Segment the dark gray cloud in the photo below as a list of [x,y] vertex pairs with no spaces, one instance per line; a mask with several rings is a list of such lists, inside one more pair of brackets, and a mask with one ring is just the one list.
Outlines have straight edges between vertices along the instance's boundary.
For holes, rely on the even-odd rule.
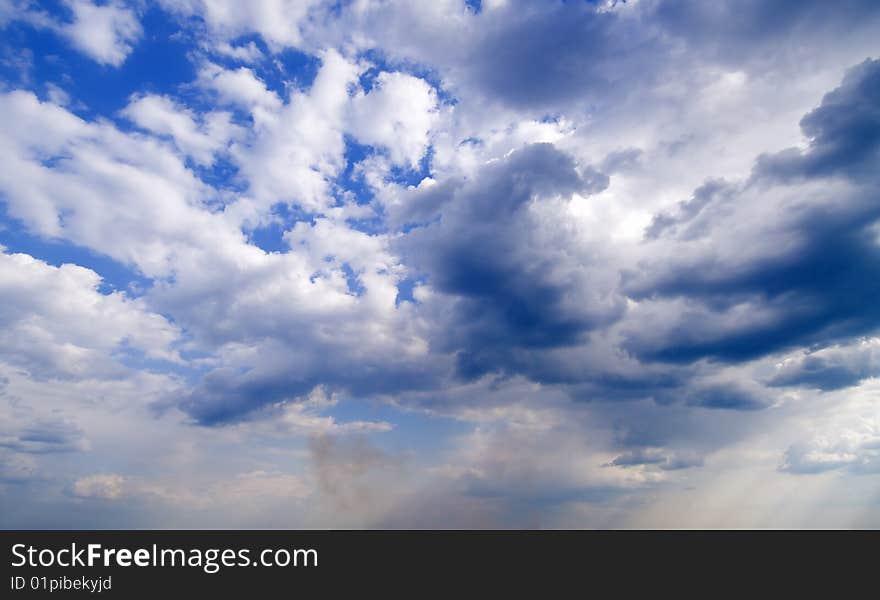
[[696,0],[659,0],[647,3],[646,17],[663,29],[664,34],[694,50],[699,49],[702,60],[712,60],[741,65],[746,61],[768,62],[768,51],[789,52],[798,50],[797,40],[809,39],[812,44],[819,39],[828,39],[860,29],[867,30],[880,14],[880,6],[871,0],[844,0],[832,3],[821,0],[778,0],[771,2],[760,0],[723,0],[712,2]]
[[341,357],[338,362],[324,361],[322,365],[298,366],[284,363],[285,355],[289,350],[282,346],[273,349],[279,354],[272,364],[235,368],[218,368],[207,373],[196,386],[182,396],[174,395],[158,405],[159,410],[173,404],[179,407],[201,425],[221,425],[247,419],[257,411],[271,405],[295,400],[322,384],[332,388],[346,390],[359,397],[381,394],[392,394],[404,390],[416,390],[438,385],[441,372],[436,364],[401,360],[397,357],[377,356],[359,361]]
[[861,181],[877,182],[877,165],[880,149],[880,68],[877,60],[869,59],[850,69],[839,87],[825,95],[820,106],[805,116],[800,122],[803,133],[810,141],[809,151],[805,152],[794,149],[771,155],[761,156],[755,169],[754,178],[786,181],[825,176],[841,176]]
[[460,48],[450,49],[451,58],[446,66],[465,94],[475,91],[485,99],[525,112],[554,114],[578,106],[605,106],[633,97],[663,81],[679,78],[707,64],[762,72],[778,68],[781,56],[795,64],[802,59],[798,52],[805,39],[812,44],[834,44],[842,35],[869,36],[880,20],[878,4],[870,0],[845,0],[833,4],[820,0],[767,2],[759,0],[704,2],[697,0],[647,0],[636,4],[592,2],[548,2],[520,0],[477,16],[479,32],[462,53]]
[[819,389],[824,391],[840,389],[856,385],[863,380],[880,374],[880,353],[876,344],[866,341],[852,346],[827,348],[788,359],[778,368],[777,372],[767,383],[772,386],[801,386]]
[[698,190],[676,213],[658,216],[646,233],[663,259],[646,261],[639,272],[628,274],[624,288],[631,297],[641,300],[678,299],[685,306],[675,314],[661,315],[659,328],[630,329],[625,347],[643,358],[684,363],[708,356],[737,362],[800,344],[824,343],[870,332],[880,324],[880,312],[876,299],[880,293],[880,256],[874,228],[880,218],[878,160],[880,138],[880,62],[871,59],[851,70],[839,88],[826,95],[819,107],[804,118],[801,125],[810,142],[806,150],[793,149],[760,157],[749,180],[741,183],[710,182]]
[[703,209],[712,203],[718,201],[718,197],[732,192],[733,188],[722,180],[718,179],[708,181],[698,188],[690,199],[680,203],[675,213],[663,213],[655,215],[650,226],[645,230],[645,237],[649,239],[655,239],[674,232],[674,236],[678,239],[693,239],[705,234],[707,223],[697,219]]
[[631,467],[640,466],[650,466],[666,471],[670,471],[703,466],[703,458],[698,455],[686,452],[682,453],[667,450],[660,448],[639,448],[622,453],[609,462],[607,466]]
[[661,391],[655,398],[660,402],[683,402],[689,405],[706,408],[736,410],[759,410],[767,407],[769,403],[766,395],[747,388],[741,384],[733,383],[722,383],[705,385],[695,384],[669,392]]
[[554,199],[569,199],[574,192],[586,195],[600,191],[608,185],[608,177],[588,167],[579,171],[571,157],[549,144],[535,144],[517,151],[501,161],[486,167],[475,179],[446,190],[452,194],[443,201],[437,220],[402,237],[401,248],[412,266],[426,275],[431,286],[446,296],[452,308],[437,337],[440,350],[457,352],[462,373],[472,376],[502,368],[504,362],[514,362],[517,349],[545,349],[581,343],[586,331],[615,320],[623,313],[622,300],[612,294],[613,279],[602,280],[600,273],[591,279],[590,250],[577,240],[577,233],[566,224],[561,205],[553,206]]
[[600,96],[623,92],[633,81],[626,75],[639,72],[645,82],[652,77],[661,55],[662,39],[659,32],[633,19],[621,17],[616,11],[598,12],[596,6],[586,2],[559,3],[529,2],[514,2],[500,14],[495,14],[491,20],[483,23],[484,33],[469,56],[468,63],[461,68],[468,83],[487,97],[520,109],[554,111],[573,100],[596,99]]
[[0,428],[0,448],[5,448],[17,452],[31,454],[41,454],[78,451],[84,449],[85,441],[83,431],[73,422],[57,418],[43,418],[12,428]]

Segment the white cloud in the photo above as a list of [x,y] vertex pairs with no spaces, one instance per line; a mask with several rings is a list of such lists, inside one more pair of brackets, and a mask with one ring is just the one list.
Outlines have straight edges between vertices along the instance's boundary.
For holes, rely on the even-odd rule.
[[92,498],[108,500],[115,500],[123,496],[126,479],[122,476],[117,474],[97,474],[77,479],[73,484],[72,491],[75,496],[81,498]]
[[373,88],[367,93],[359,93],[352,100],[350,130],[361,143],[383,147],[388,149],[392,163],[415,167],[425,152],[429,141],[429,134],[437,118],[437,99],[433,88],[422,79],[407,74],[382,72],[377,77]]
[[132,10],[115,1],[104,4],[97,4],[89,0],[67,0],[67,4],[73,12],[73,22],[55,25],[59,32],[70,40],[75,47],[100,63],[118,67],[124,62],[143,32],[137,17]]
[[334,416],[321,414],[329,411],[339,403],[339,393],[327,393],[323,386],[317,386],[305,396],[267,409],[261,420],[241,423],[239,427],[247,432],[265,435],[331,435],[379,433],[393,430],[392,424],[385,421],[338,421]]
[[252,41],[246,44],[240,45],[233,45],[227,42],[221,42],[215,45],[212,49],[219,54],[239,61],[245,63],[255,63],[264,58],[263,53],[255,43]]
[[292,46],[296,47],[301,41],[301,27],[306,19],[311,8],[319,2],[315,0],[264,0],[245,2],[234,0],[162,0],[168,10],[185,15],[198,15],[205,19],[211,35],[222,40],[228,40],[252,32],[259,32],[268,44],[275,49]]
[[0,96],[0,106],[7,117],[0,124],[4,136],[0,146],[9,158],[0,169],[0,188],[4,192],[10,214],[21,220],[35,233],[49,237],[60,237],[94,249],[128,265],[134,265],[147,276],[167,276],[186,255],[203,255],[207,248],[223,253],[245,248],[241,231],[205,209],[212,192],[187,169],[180,158],[167,144],[136,134],[125,134],[106,122],[87,122],[57,105],[39,102],[32,94],[17,91]]
[[798,420],[796,430],[790,435],[796,438],[784,452],[779,469],[794,474],[813,475],[831,471],[847,471],[851,473],[867,475],[880,473],[880,421],[872,397],[878,390],[877,381],[870,380],[859,386],[845,391],[827,394],[818,407]]
[[248,67],[241,67],[235,70],[226,70],[209,62],[202,69],[199,74],[200,83],[206,88],[214,90],[223,102],[242,107],[255,113],[255,118],[259,118],[261,113],[255,112],[259,109],[272,111],[277,110],[281,102],[275,93],[268,90],[263,82]]
[[256,225],[266,218],[272,205],[280,202],[299,206],[307,210],[321,210],[333,204],[330,182],[343,168],[345,118],[349,99],[348,88],[354,81],[360,69],[333,50],[322,54],[322,65],[309,91],[290,90],[287,98],[283,99],[267,88],[251,69],[241,67],[235,70],[226,70],[210,63],[199,72],[200,85],[217,93],[222,101],[246,110],[252,118],[253,128],[248,138],[233,146],[232,154],[248,184],[248,197],[240,199],[237,214]]
[[139,126],[158,135],[171,137],[181,151],[203,165],[211,165],[216,154],[226,149],[230,140],[239,135],[239,128],[231,123],[231,116],[228,112],[214,111],[198,117],[166,96],[145,95],[133,98],[122,114]]
[[180,332],[162,316],[150,312],[142,300],[131,300],[121,292],[103,294],[98,291],[100,277],[91,270],[70,264],[53,267],[28,255],[2,253],[0,259],[0,359],[22,367],[38,377],[59,378],[86,378],[98,375],[109,376],[120,373],[121,368],[114,355],[124,347],[141,351],[149,358],[180,362],[180,357],[172,347]]
[[306,92],[293,91],[285,104],[279,105],[266,99],[267,93],[258,93],[253,83],[249,81],[241,97],[251,98],[254,129],[252,142],[235,146],[233,153],[249,183],[249,191],[257,203],[260,211],[264,212],[273,204],[281,202],[297,205],[307,210],[321,210],[333,204],[329,181],[343,169],[345,111],[349,101],[348,89],[358,75],[358,67],[335,52],[329,51],[322,56],[322,65],[310,89]]

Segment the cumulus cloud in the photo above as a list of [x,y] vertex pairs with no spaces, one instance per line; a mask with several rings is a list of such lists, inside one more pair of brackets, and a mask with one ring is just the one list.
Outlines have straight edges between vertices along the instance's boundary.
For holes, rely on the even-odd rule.
[[313,6],[318,4],[317,0],[276,0],[243,3],[232,0],[186,0],[182,2],[163,0],[162,4],[169,10],[185,16],[198,15],[204,19],[211,34],[221,40],[233,39],[254,31],[259,32],[267,42],[277,49],[289,46],[297,46],[301,40],[301,28]]
[[779,362],[769,382],[772,386],[804,386],[817,388],[823,390],[835,390],[855,385],[865,379],[880,374],[880,339],[871,338],[847,345],[837,345],[812,351],[802,351]]
[[708,355],[738,361],[799,344],[863,334],[878,325],[874,303],[878,256],[872,228],[878,217],[873,199],[877,184],[875,171],[865,167],[877,153],[876,118],[878,61],[868,61],[849,71],[842,85],[825,96],[820,106],[805,117],[801,123],[810,145],[804,150],[792,149],[760,157],[748,181],[733,183],[712,182],[700,189],[674,213],[656,217],[647,234],[658,241],[645,243],[655,258],[646,258],[639,271],[630,275],[624,287],[632,298],[650,300],[642,310],[646,321],[658,326],[629,333],[628,348],[643,356],[672,361],[687,361]]
[[137,13],[122,1],[98,2],[91,0],[65,0],[60,4],[66,9],[67,15],[60,17],[49,13],[24,0],[9,0],[0,10],[0,25],[13,21],[21,21],[38,28],[50,30],[67,39],[74,48],[101,64],[116,67],[122,65],[142,35],[143,31]]
[[221,101],[247,109],[253,110],[262,107],[271,109],[281,103],[276,94],[268,90],[265,85],[254,73],[250,68],[243,67],[233,70],[224,69],[216,65],[209,63],[202,68],[199,75],[199,80],[203,86],[217,93]]
[[810,437],[792,444],[786,451],[780,469],[793,474],[816,474],[836,470],[848,470],[858,473],[877,473],[880,468],[880,432],[874,417],[863,417],[853,422],[835,424],[815,433]]
[[1,341],[0,360],[25,369],[34,377],[60,379],[122,376],[123,370],[116,355],[124,350],[138,351],[148,358],[179,362],[181,358],[173,346],[181,332],[163,317],[150,311],[141,300],[132,300],[122,292],[103,294],[98,291],[100,276],[88,269],[70,264],[54,267],[25,254],[10,254],[3,252],[0,256],[0,299],[3,307],[0,311]]
[[198,118],[185,108],[178,105],[171,99],[165,96],[146,95],[133,98],[122,114],[144,129],[160,136],[167,136],[171,138],[179,150],[203,165],[209,165],[213,162],[215,155],[224,150],[230,140],[237,134],[238,130],[231,122],[231,115],[223,112],[213,112]]
[[[16,91],[2,96],[0,103],[7,118],[2,123],[4,134],[3,146],[11,158],[0,172],[0,184],[10,213],[38,235],[65,239],[96,250],[122,263],[134,266],[148,277],[168,276],[178,256],[209,246],[220,249],[242,244],[241,231],[224,224],[220,216],[201,209],[208,198],[209,191],[169,147],[155,139],[124,133],[108,123],[87,122],[61,107],[40,101],[31,93]],[[214,243],[202,244],[199,239],[214,238]],[[127,198],[127,203],[116,202],[119,197]]]
[[68,4],[73,14],[73,22],[60,25],[59,31],[72,42],[74,46],[100,63],[116,66],[120,65],[132,50],[134,44],[142,34],[142,29],[134,12],[120,3],[96,4],[89,0],[72,0]]
[[429,139],[429,133],[436,119],[437,99],[433,88],[422,79],[402,73],[381,72],[368,93],[360,93],[352,100],[350,132],[363,144],[380,146],[387,149],[393,163],[415,167],[426,151]]
[[446,326],[451,338],[440,343],[444,350],[462,350],[459,359],[463,370],[475,374],[504,367],[503,353],[517,347],[550,347],[576,344],[583,332],[618,318],[623,308],[613,291],[614,281],[598,268],[589,269],[595,249],[577,239],[577,232],[560,217],[574,194],[590,195],[607,186],[607,177],[587,167],[580,173],[572,159],[549,144],[538,144],[516,151],[500,163],[488,164],[475,180],[435,186],[419,196],[419,218],[428,225],[412,230],[402,241],[404,253],[417,268],[427,273],[432,289],[453,299],[453,323]]
[[266,213],[272,205],[281,202],[299,206],[308,211],[318,210],[333,204],[329,182],[343,170],[345,112],[349,102],[348,88],[356,79],[358,68],[335,51],[329,51],[323,55],[321,68],[309,91],[294,91],[285,103],[248,69],[244,67],[231,71],[209,67],[202,75],[205,85],[217,91],[221,97],[249,111],[254,124],[252,137],[233,147],[232,153],[248,183],[249,192],[256,204],[256,210]]

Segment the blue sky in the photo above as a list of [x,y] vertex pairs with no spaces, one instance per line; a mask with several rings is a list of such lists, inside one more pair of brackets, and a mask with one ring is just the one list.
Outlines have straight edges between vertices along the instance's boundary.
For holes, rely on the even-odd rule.
[[631,2],[319,0],[281,2],[185,1],[0,1],[0,527],[875,527],[879,525],[880,255],[880,9],[876,2],[639,0]]

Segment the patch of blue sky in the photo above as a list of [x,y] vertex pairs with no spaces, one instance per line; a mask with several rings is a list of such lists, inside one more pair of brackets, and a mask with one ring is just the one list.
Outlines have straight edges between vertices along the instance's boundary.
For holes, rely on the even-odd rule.
[[[164,374],[175,377],[190,385],[195,385],[210,368],[206,366],[199,367],[199,363],[181,363],[173,361],[149,357],[143,351],[131,347],[124,343],[114,352],[114,358],[127,367],[135,371],[145,371]],[[205,355],[194,356],[190,355],[184,355],[185,359],[201,358]]]
[[[193,171],[200,180],[214,188],[223,192],[244,193],[248,186],[247,182],[239,176],[239,168],[228,155],[221,154],[214,157],[214,161],[209,165],[201,165],[190,160],[186,160],[186,166]],[[216,197],[209,199],[209,204],[219,208],[226,205],[226,198],[221,194]]]
[[364,233],[371,235],[375,235],[387,233],[388,229],[384,219],[384,211],[381,206],[376,206],[372,216],[361,218],[350,218],[346,220],[346,224],[352,229]]
[[393,428],[390,432],[384,432],[372,436],[372,441],[387,451],[404,453],[416,448],[421,452],[432,454],[448,448],[451,439],[469,432],[472,425],[457,419],[405,409],[379,400],[344,397],[332,409],[332,416],[340,423],[361,421],[366,422],[386,422],[392,424]]
[[239,36],[229,41],[228,45],[234,49],[240,49],[255,46],[260,52],[260,56],[254,60],[247,60],[207,47],[210,61],[226,69],[232,70],[244,67],[251,70],[265,85],[268,90],[273,92],[286,102],[289,98],[292,90],[306,91],[311,87],[320,68],[320,60],[317,56],[292,48],[282,48],[271,50],[260,35],[253,34]]
[[[373,191],[365,181],[360,170],[361,163],[375,154],[384,155],[386,150],[369,145],[362,144],[350,136],[345,136],[345,155],[346,167],[340,175],[336,178],[335,183],[338,189],[337,196],[339,200],[345,202],[353,200],[360,205],[370,204],[374,196]],[[391,165],[386,181],[406,186],[416,186],[426,177],[431,176],[431,162],[434,151],[432,146],[428,146],[425,153],[420,159],[416,167],[405,165]]]
[[465,0],[466,7],[470,9],[474,14],[478,14],[482,12],[482,0]]
[[[21,21],[12,21],[3,28],[0,53],[5,57],[15,57],[27,49],[31,57],[27,65],[4,59],[1,72],[5,80],[20,88],[29,89],[45,99],[47,95],[47,84],[51,83],[65,92],[74,100],[68,108],[80,116],[91,120],[100,117],[121,121],[117,116],[135,93],[175,94],[196,77],[196,70],[188,55],[193,49],[192,43],[179,33],[179,27],[168,15],[157,8],[152,6],[140,17],[145,36],[134,44],[132,52],[119,67],[100,64],[82,53],[72,50],[70,43],[52,31],[35,28]],[[63,9],[49,6],[49,13],[66,17]]]
[[376,150],[373,146],[361,144],[351,136],[345,135],[345,150],[344,154],[345,168],[335,181],[337,189],[337,199],[342,203],[353,201],[357,204],[362,205],[369,204],[373,199],[373,191],[366,183],[359,169],[359,164],[374,154]]
[[397,306],[404,302],[418,303],[414,296],[414,292],[415,288],[424,283],[428,279],[423,276],[408,276],[400,281],[397,285],[398,293],[394,304]]
[[417,186],[422,180],[431,175],[431,163],[434,152],[433,146],[429,145],[415,168],[404,165],[398,165],[392,166],[388,180],[395,183],[407,186]]
[[[358,205],[370,205],[374,199],[374,192],[365,180],[360,169],[362,162],[381,151],[371,145],[362,144],[347,134],[345,138],[345,168],[334,181],[334,193],[338,206],[353,202]],[[374,205],[374,213],[371,217],[348,219],[347,224],[354,229],[365,233],[372,234],[384,233],[387,229],[385,225],[383,212],[380,205]]]
[[304,222],[314,225],[316,215],[285,203],[280,203],[273,206],[271,215],[271,219],[269,223],[253,229],[247,232],[248,242],[259,247],[267,253],[276,252],[283,253],[287,251],[289,247],[283,236],[288,231],[298,222]]
[[281,97],[286,99],[289,95],[290,87],[299,90],[306,90],[311,87],[320,67],[320,60],[315,56],[291,48],[287,48],[273,55],[273,60],[265,64],[271,65],[272,68],[257,69],[256,73],[266,84],[268,89],[275,91]]
[[365,287],[360,280],[357,272],[347,263],[343,263],[341,266],[341,270],[345,277],[349,294],[358,297],[363,296],[366,291]]
[[371,66],[360,74],[358,83],[365,93],[370,93],[376,85],[376,80],[383,71],[388,69],[381,66],[385,64],[384,61],[380,61],[380,64],[377,64],[371,60]]

